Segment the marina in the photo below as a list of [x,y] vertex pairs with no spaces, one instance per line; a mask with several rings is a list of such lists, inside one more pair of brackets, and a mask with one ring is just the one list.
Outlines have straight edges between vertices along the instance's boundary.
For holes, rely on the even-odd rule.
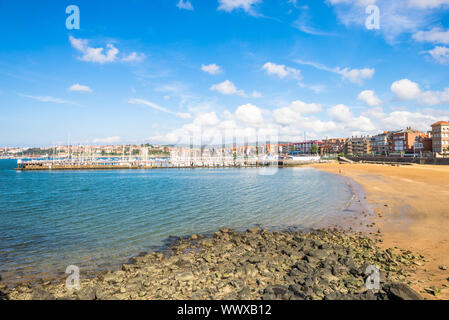
[[66,159],[23,160],[18,158],[16,171],[66,170],[101,170],[144,169],[177,168],[233,168],[256,167],[286,167],[304,164],[320,162],[321,158],[319,156],[301,157],[295,157],[291,159],[285,159],[274,157],[244,159],[214,158],[167,158],[157,158],[153,159],[137,158],[127,158],[89,159],[87,160],[82,158]]

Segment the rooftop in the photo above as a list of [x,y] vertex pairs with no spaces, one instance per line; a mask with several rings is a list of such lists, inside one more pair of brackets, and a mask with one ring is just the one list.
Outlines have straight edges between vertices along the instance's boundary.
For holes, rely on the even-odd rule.
[[437,122],[431,125],[433,127],[439,125],[449,125],[449,122],[445,121],[441,121]]

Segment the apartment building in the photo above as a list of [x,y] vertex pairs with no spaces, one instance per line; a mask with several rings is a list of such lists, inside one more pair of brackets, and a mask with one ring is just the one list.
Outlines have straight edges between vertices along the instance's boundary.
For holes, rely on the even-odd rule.
[[394,132],[384,131],[383,133],[373,136],[370,139],[370,145],[371,153],[375,155],[389,155],[391,152],[391,147],[390,149],[392,137]]
[[393,154],[415,153],[416,152],[415,148],[415,144],[417,137],[429,138],[426,133],[410,128],[412,127],[407,127],[406,129],[398,131],[393,133],[390,147]]
[[344,153],[345,149],[346,142],[347,138],[334,138],[330,139],[325,139],[322,141],[321,148],[321,154],[333,154]]
[[446,155],[449,154],[449,122],[445,121],[439,121],[431,126],[432,128],[432,151],[436,154],[442,155]]
[[432,151],[432,138],[429,136],[417,136],[415,140],[414,147],[415,153],[420,154],[424,154],[431,153]]
[[[294,143],[294,151],[299,153],[302,154],[310,154],[314,153],[321,154],[322,152],[322,142],[317,140],[310,140],[308,141]],[[317,152],[313,152],[315,147]]]
[[290,152],[295,151],[294,143],[280,143],[279,146],[279,154],[284,155],[288,155]]
[[368,136],[364,137],[353,137],[348,139],[346,145],[346,151],[345,153],[349,155],[365,155],[370,154],[371,150],[370,143],[370,138],[371,137]]

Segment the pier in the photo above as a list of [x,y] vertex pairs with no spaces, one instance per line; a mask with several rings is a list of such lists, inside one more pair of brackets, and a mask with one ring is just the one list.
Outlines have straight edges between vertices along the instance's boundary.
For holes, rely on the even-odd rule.
[[36,160],[24,161],[19,159],[17,168],[14,170],[21,171],[47,171],[52,170],[56,171],[85,170],[112,170],[135,169],[151,169],[174,168],[232,168],[269,167],[287,167],[316,162],[318,161],[302,161],[298,160],[269,158],[267,159],[215,159],[211,158],[207,159],[190,159],[180,158],[158,159],[99,159],[91,160],[78,159]]

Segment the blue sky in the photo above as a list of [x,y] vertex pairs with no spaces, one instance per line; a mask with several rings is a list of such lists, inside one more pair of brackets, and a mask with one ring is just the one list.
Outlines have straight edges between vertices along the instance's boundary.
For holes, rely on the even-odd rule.
[[[45,146],[70,142],[76,144],[135,143],[183,143],[192,136],[221,141],[220,135],[251,139],[257,136],[278,136],[282,140],[301,140],[304,136],[318,138],[372,134],[389,129],[398,129],[409,125],[427,131],[435,120],[449,120],[449,0],[280,0],[198,0],[58,1],[54,0],[30,1],[0,0],[0,146]],[[66,8],[74,4],[80,9],[80,29],[66,29]],[[376,5],[380,14],[380,29],[369,29],[365,26],[368,5]]]

